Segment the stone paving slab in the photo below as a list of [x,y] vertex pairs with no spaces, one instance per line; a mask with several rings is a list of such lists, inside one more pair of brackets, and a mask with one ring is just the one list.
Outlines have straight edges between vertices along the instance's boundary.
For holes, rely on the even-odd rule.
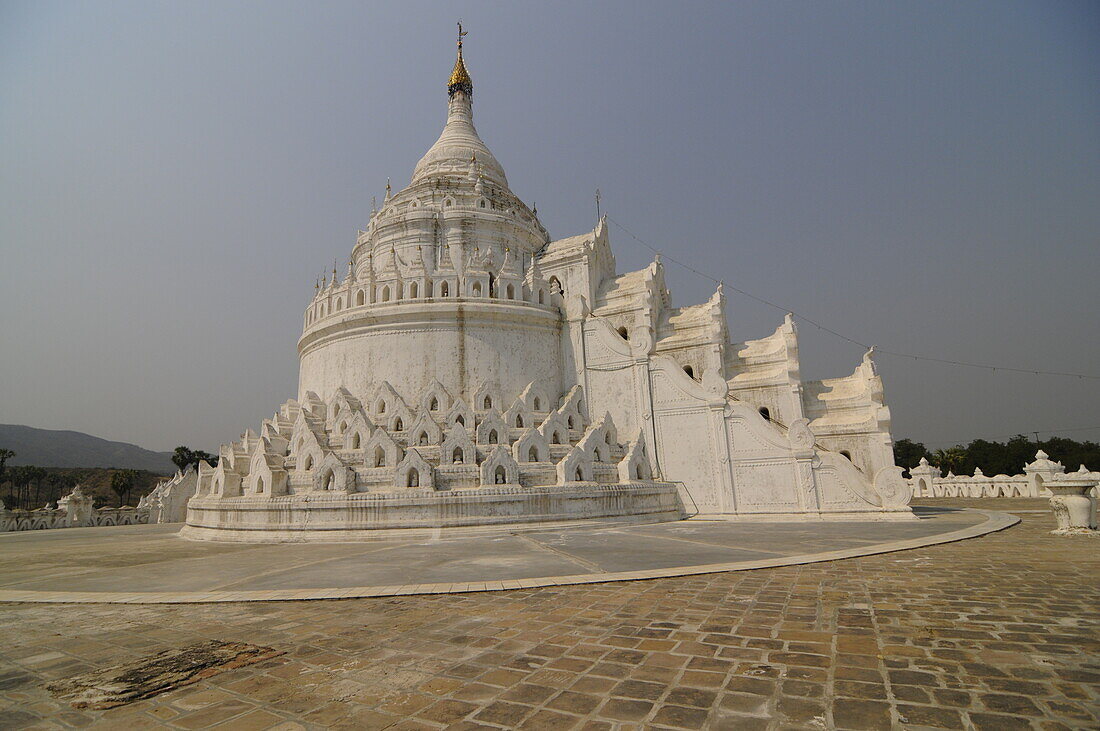
[[72,536],[57,536],[65,530],[15,534],[0,540],[0,601],[162,603],[321,599],[504,590],[504,581],[536,581],[521,586],[571,585],[599,581],[649,579],[724,571],[745,570],[839,559],[969,538],[1010,526],[1018,519],[1007,514],[970,510],[925,508],[916,511],[921,519],[907,522],[811,522],[783,523],[711,521],[583,527],[574,526],[510,533],[441,532],[433,539],[421,533],[407,539],[348,543],[263,544],[203,543],[198,547],[177,535],[178,526],[124,526],[78,531]]
[[[6,728],[453,729],[892,729],[1096,729],[1100,722],[1100,558],[1091,539],[1052,536],[1053,519],[1040,510],[1046,501],[995,499],[938,503],[1021,512],[1022,524],[969,540],[838,561],[610,584],[590,575],[588,584],[439,595],[399,596],[333,601],[184,604],[0,605],[0,725]],[[179,689],[105,711],[75,710],[45,689],[51,681],[116,667],[207,640],[249,643],[287,653],[272,660],[232,670]]]

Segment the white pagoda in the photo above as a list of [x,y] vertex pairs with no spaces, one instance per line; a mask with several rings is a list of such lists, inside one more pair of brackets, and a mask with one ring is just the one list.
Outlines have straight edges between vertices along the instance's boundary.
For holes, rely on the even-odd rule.
[[888,412],[870,352],[848,377],[815,382],[800,380],[796,325],[789,316],[769,337],[730,343],[721,286],[704,304],[673,308],[659,259],[640,271],[618,274],[605,219],[588,233],[553,241],[532,210],[510,190],[504,169],[477,134],[472,115],[473,83],[463,60],[461,30],[457,57],[448,85],[448,116],[442,134],[416,165],[408,187],[387,196],[355,243],[346,277],[324,282],[306,309],[300,341],[300,391],[255,431],[221,448],[217,467],[201,464],[183,535],[212,540],[343,540],[383,535],[387,530],[601,519],[666,521],[697,515],[717,517],[911,519],[909,488],[893,464]]

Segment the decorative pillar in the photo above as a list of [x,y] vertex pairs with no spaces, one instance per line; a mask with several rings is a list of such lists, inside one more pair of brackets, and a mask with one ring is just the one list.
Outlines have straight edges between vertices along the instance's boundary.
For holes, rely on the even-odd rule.
[[1058,528],[1052,533],[1061,535],[1082,534],[1097,534],[1093,507],[1094,499],[1089,493],[1098,481],[1085,473],[1077,473],[1060,476],[1045,485],[1053,493],[1050,503]]
[[915,497],[934,497],[933,488],[936,480],[940,479],[942,475],[940,469],[932,466],[925,457],[921,457],[919,464],[909,470],[910,474],[910,483],[913,488],[913,493]]

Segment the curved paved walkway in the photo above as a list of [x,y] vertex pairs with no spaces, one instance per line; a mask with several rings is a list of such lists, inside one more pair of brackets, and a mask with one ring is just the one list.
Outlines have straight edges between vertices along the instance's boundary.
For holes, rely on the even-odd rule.
[[[430,731],[434,730],[609,731],[628,729],[735,729],[745,731],[943,729],[1055,731],[1100,727],[1100,560],[1093,538],[1050,535],[1055,525],[1046,499],[948,499],[932,503],[944,507],[972,507],[1021,515],[1022,524],[975,539],[839,561],[651,580],[459,594],[402,596],[331,601],[198,604],[0,604],[0,726],[13,728],[194,729],[293,731]],[[75,708],[49,691],[50,684],[147,661],[213,640],[270,648],[284,654],[257,664],[238,667],[108,710]]]
[[176,535],[179,525],[128,526],[0,534],[0,601],[38,602],[189,603],[347,598],[488,591],[659,578],[797,565],[891,552],[976,537],[1014,525],[1019,519],[1000,512],[943,508],[915,508],[920,520],[901,522],[757,522],[693,521],[637,525],[604,525],[489,533],[441,532],[436,536],[336,544],[242,544],[187,541]]

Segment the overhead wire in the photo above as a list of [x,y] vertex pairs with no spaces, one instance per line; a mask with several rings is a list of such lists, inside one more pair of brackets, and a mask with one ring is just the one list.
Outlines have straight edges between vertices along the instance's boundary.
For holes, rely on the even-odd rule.
[[[673,257],[643,240],[618,221],[605,213],[605,217],[631,238],[654,253],[703,278],[713,282],[755,301],[788,313],[802,321],[836,337],[867,350],[872,346],[830,328],[794,310],[753,294],[705,273]],[[980,363],[908,353],[874,346],[875,354],[964,367],[1038,375],[1066,377],[1075,377],[1079,379],[1100,380],[1100,376],[1075,372],[1055,371]]]

